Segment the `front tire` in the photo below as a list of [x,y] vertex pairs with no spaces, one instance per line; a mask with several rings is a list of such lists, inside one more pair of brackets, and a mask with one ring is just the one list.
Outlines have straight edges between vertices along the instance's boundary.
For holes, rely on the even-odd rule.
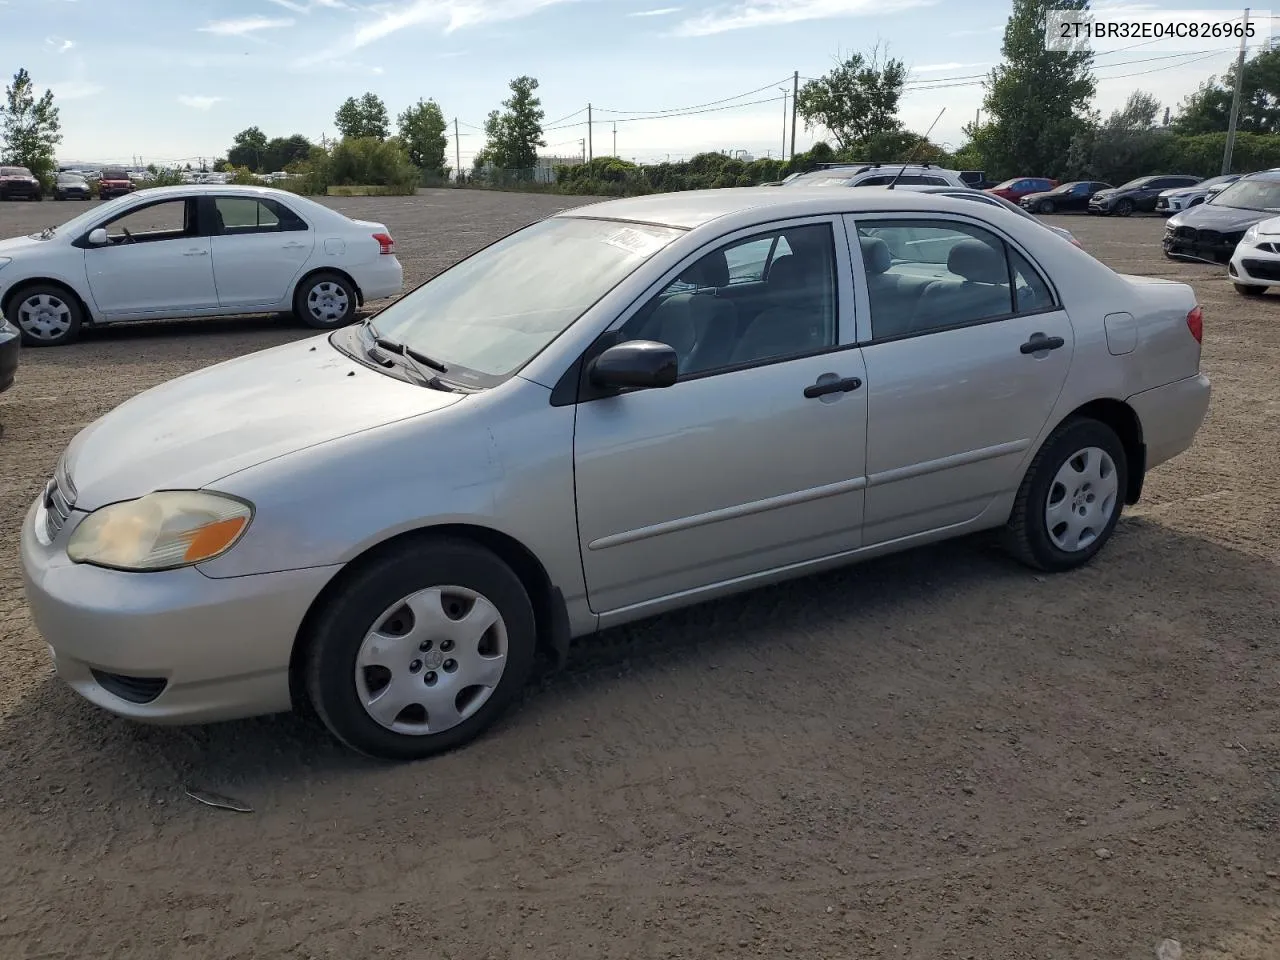
[[1265,287],[1235,283],[1233,285],[1237,293],[1246,296],[1261,296],[1269,288]]
[[65,289],[47,284],[38,284],[16,290],[6,303],[4,312],[19,329],[24,345],[38,347],[67,345],[78,339],[84,320],[83,311],[77,299]]
[[307,277],[299,286],[294,297],[294,314],[301,322],[315,329],[328,330],[343,326],[353,321],[359,301],[354,288],[348,280],[336,272],[324,271]]
[[307,642],[305,685],[311,703],[330,732],[349,747],[375,758],[402,761],[420,759],[461,746],[477,737],[495,721],[527,682],[535,659],[536,627],[531,601],[518,576],[492,552],[460,539],[435,538],[404,546],[358,571],[324,607]]
[[1100,421],[1084,417],[1070,419],[1051,434],[1033,460],[1020,487],[1004,534],[1005,546],[1015,558],[1035,569],[1056,572],[1074,569],[1090,561],[1110,538],[1120,517],[1128,487],[1128,465],[1124,447],[1114,430]]
[[1121,217],[1130,217],[1134,211],[1134,204],[1132,200],[1127,199],[1123,199],[1116,204],[1114,213]]
[[1053,201],[1049,200],[1041,200],[1038,205],[1038,212],[1041,214],[1053,214],[1055,211],[1055,205]]

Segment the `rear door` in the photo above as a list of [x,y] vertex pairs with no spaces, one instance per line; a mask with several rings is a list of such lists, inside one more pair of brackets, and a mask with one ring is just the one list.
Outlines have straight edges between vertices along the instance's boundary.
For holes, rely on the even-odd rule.
[[292,295],[294,282],[309,259],[315,244],[314,232],[306,221],[284,203],[274,198],[231,195],[217,195],[203,199],[209,214],[214,276],[219,305],[231,308],[267,308],[287,305]]
[[965,523],[979,517],[1002,495],[1017,489],[1022,463],[1053,410],[1070,368],[1074,344],[1073,329],[1050,283],[1022,252],[991,230],[958,217],[883,215],[846,218],[855,262],[864,261],[871,274],[855,286],[866,292],[871,329],[863,348],[869,393],[864,544],[870,545]]

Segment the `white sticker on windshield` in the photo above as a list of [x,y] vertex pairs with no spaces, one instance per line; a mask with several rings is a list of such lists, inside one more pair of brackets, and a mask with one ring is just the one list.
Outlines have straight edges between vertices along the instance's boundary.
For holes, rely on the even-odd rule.
[[664,241],[649,234],[630,228],[623,228],[605,238],[605,242],[609,244],[637,255],[646,257],[651,255],[664,246]]

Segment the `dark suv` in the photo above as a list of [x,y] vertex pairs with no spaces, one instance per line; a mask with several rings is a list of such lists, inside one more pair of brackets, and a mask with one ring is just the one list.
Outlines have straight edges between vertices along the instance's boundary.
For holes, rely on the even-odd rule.
[[1089,214],[1114,215],[1126,217],[1136,211],[1154,212],[1161,191],[1192,186],[1200,182],[1202,178],[1188,175],[1156,175],[1137,178],[1114,189],[1100,190],[1090,198],[1087,210]]
[[34,200],[43,200],[43,191],[41,183],[28,168],[16,166],[0,166],[0,200],[13,200],[17,199]]
[[135,190],[135,185],[128,175],[128,171],[122,168],[108,168],[103,170],[98,185],[99,198],[105,200],[131,193]]

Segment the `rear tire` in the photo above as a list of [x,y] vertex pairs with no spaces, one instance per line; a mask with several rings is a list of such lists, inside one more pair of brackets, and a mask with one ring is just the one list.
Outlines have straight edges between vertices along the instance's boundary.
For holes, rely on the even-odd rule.
[[1114,430],[1100,421],[1083,417],[1067,420],[1050,435],[1034,458],[1020,486],[1004,535],[1005,548],[1017,559],[1035,569],[1054,572],[1072,570],[1090,561],[1106,544],[1121,516],[1128,485],[1128,465],[1124,447]]
[[36,284],[17,289],[6,301],[3,312],[20,331],[23,344],[32,347],[63,346],[78,340],[84,321],[83,309],[76,297],[63,288],[48,284]]
[[536,625],[531,601],[518,576],[492,552],[468,542],[446,537],[408,544],[358,571],[324,607],[307,642],[305,678],[309,700],[330,732],[349,747],[375,758],[402,761],[420,759],[461,746],[477,737],[495,721],[527,682],[535,659]]
[[1268,288],[1266,287],[1234,283],[1233,285],[1237,293],[1246,296],[1260,296],[1265,293]]
[[323,271],[306,277],[297,289],[294,298],[294,315],[304,324],[315,329],[326,330],[336,329],[353,321],[358,305],[357,293],[351,283],[337,272]]

